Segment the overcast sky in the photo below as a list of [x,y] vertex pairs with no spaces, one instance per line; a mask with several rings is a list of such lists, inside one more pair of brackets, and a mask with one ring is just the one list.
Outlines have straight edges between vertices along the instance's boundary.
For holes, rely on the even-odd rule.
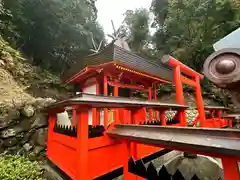
[[112,34],[113,32],[112,26],[111,24],[111,20],[113,20],[116,30],[119,27],[122,22],[124,18],[123,14],[127,11],[125,10],[133,10],[137,8],[149,8],[151,4],[152,0],[97,0],[96,4],[98,11],[98,21],[102,26],[104,29],[105,34]]

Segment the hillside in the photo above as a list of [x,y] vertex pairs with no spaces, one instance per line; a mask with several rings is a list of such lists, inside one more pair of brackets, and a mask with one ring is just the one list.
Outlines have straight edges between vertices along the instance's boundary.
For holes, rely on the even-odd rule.
[[37,97],[46,98],[60,99],[67,96],[68,92],[67,87],[63,86],[58,76],[40,68],[30,64],[27,59],[23,58],[21,54],[17,51],[11,48],[6,41],[5,42],[1,37],[0,42],[0,74],[0,92],[1,94],[0,99],[0,103],[6,102],[10,103],[15,102],[22,103],[20,102],[30,101]]

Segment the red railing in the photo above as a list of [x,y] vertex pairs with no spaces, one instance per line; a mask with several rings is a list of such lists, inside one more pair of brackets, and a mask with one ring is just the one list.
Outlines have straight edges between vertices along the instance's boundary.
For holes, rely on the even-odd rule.
[[[168,127],[166,121],[165,111],[171,109],[175,110],[180,113],[187,108],[185,105],[162,103],[155,101],[148,101],[126,98],[112,97],[108,97],[89,95],[70,99],[52,104],[46,110],[49,114],[49,121],[47,155],[49,159],[73,179],[82,180],[94,179],[124,166],[124,176],[126,180],[128,175],[126,164],[126,152],[130,151],[135,160],[138,160],[164,150],[165,146],[160,144],[156,146],[156,145],[143,144],[135,141],[131,142],[131,148],[126,150],[126,144],[124,140],[116,140],[106,134],[106,132],[114,129],[116,124],[122,123],[128,123],[134,125],[138,125],[144,123],[163,125]],[[97,111],[101,108],[125,109],[131,112],[130,121],[126,122],[124,118],[119,115],[121,114],[116,114],[116,121],[111,124],[108,128],[105,128],[105,132],[101,131],[101,127],[97,125],[94,127],[88,125],[89,115],[89,109],[91,109],[95,107]],[[73,117],[78,118],[74,121],[76,126],[66,127],[57,124],[56,114],[64,111],[65,107],[71,107],[77,113]],[[143,114],[145,108],[149,108],[160,111],[161,120],[152,122],[148,121],[142,121]],[[236,163],[236,159],[232,159],[231,166],[234,160]],[[188,149],[184,149],[184,151],[191,151]],[[238,138],[235,143],[239,143]],[[160,138],[161,134],[159,134],[160,136],[155,136]],[[174,134],[172,134],[172,138],[174,138]],[[152,125],[153,129],[156,127]],[[230,180],[228,177],[226,180]],[[182,150],[177,148],[175,149]]]

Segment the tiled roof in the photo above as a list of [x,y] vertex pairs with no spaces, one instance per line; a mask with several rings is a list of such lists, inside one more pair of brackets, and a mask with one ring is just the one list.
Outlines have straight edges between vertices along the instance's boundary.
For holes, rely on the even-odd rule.
[[70,69],[63,74],[62,78],[65,82],[67,80],[73,76],[87,66],[98,65],[114,61],[116,61],[120,63],[136,70],[138,70],[157,77],[165,79],[171,81],[173,80],[173,74],[171,68],[159,62],[159,64],[150,60],[148,60],[135,54],[116,45],[112,43],[107,46],[100,52],[86,56],[82,58],[80,58],[76,61],[75,62]]

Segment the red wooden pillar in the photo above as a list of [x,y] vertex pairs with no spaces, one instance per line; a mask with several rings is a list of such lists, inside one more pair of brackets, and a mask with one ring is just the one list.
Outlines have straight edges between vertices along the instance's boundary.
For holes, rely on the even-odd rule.
[[130,142],[124,141],[122,141],[123,145],[123,149],[122,153],[124,153],[123,164],[123,172],[124,180],[136,180],[136,176],[135,175],[130,173],[128,167],[128,162],[131,156],[131,146]]
[[160,119],[162,123],[161,122],[162,126],[166,126],[167,124],[166,119],[166,115],[164,110],[161,110],[160,113]]
[[[138,124],[139,118],[140,116],[138,115],[141,115],[141,109],[132,109],[131,112],[131,120],[132,120],[131,124]],[[138,157],[137,152],[137,144],[134,142],[132,142],[131,145],[131,152],[134,158],[135,159],[139,158]]]
[[[120,111],[122,110],[117,108],[113,110],[115,111],[114,114],[114,119],[115,123],[116,123],[120,124],[121,122],[119,118],[120,118],[119,115],[119,111]],[[119,91],[118,93],[119,88],[116,84],[114,87],[114,96],[117,97],[119,96]]]
[[49,156],[49,149],[51,149],[52,140],[53,134],[53,130],[56,123],[56,119],[54,115],[50,113],[49,115],[48,122],[48,134],[47,141],[48,145],[46,146],[48,146],[47,151],[47,156]]
[[49,134],[53,133],[53,130],[56,123],[56,119],[54,118],[57,117],[52,114],[49,114],[48,123],[48,134],[51,133]]
[[137,121],[141,123],[142,123],[142,124],[146,122],[147,115],[147,111],[146,108],[142,108],[141,113],[141,119]]
[[228,121],[230,129],[231,127],[232,129],[232,119],[229,118]]
[[96,127],[97,123],[96,121],[97,115],[97,113],[96,108],[92,108],[92,126],[95,127]]
[[115,85],[114,88],[114,96],[117,97],[118,95],[118,91],[119,89],[117,85]]
[[[157,109],[155,112],[155,119],[158,120],[159,120],[159,111]],[[154,100],[157,100],[157,91],[155,86],[154,89]]]
[[[95,127],[96,127],[97,124],[98,126],[97,121],[97,109],[96,108],[92,108],[92,126]],[[96,79],[96,85],[95,83],[96,87],[96,96],[97,94],[98,83]]]
[[[140,108],[142,109],[131,109],[131,120],[132,120],[131,124],[140,124],[142,120],[143,115],[147,115],[144,112],[145,108]],[[137,143],[133,142],[131,142],[131,151],[134,158],[134,159],[138,159],[138,152]]]
[[[176,100],[178,104],[184,105],[184,99],[182,83],[181,78],[181,72],[180,67],[179,65],[174,68],[174,78],[176,93]],[[181,110],[183,111],[180,111],[179,116],[181,126],[187,126],[186,119],[186,115],[185,110]]]
[[235,158],[227,157],[223,157],[225,158],[221,158],[224,172],[224,180],[240,180],[240,174],[239,172],[237,160]]
[[220,110],[216,110],[217,119],[216,117],[217,125],[218,125],[217,128],[220,128],[224,125],[222,121],[221,120],[221,111]]
[[[100,109],[98,109],[100,108],[96,109],[96,124],[99,125],[100,125]],[[100,81],[101,80],[97,79],[96,90],[96,95],[98,95],[99,97],[100,93]]]
[[77,165],[76,176],[76,180],[87,180],[89,179],[88,166],[88,109],[81,108],[81,112],[78,108],[77,115],[78,113],[78,118],[77,137]]
[[[76,109],[73,109],[72,112],[72,127],[76,127],[77,118],[77,114]],[[75,108],[74,106],[73,108]]]
[[[148,99],[151,100],[152,100],[152,89],[153,88],[149,87],[148,92]],[[152,122],[153,116],[153,110],[151,109],[149,109],[149,121]]]
[[[103,79],[104,83],[103,81],[104,85],[104,96],[108,96],[108,85],[107,76],[108,75],[104,74]],[[108,124],[108,109],[106,108],[104,108],[104,124],[105,130],[107,128]]]
[[200,127],[204,127],[205,125],[206,118],[205,117],[204,103],[203,101],[201,89],[199,76],[197,76],[195,77],[196,87],[196,102],[198,110],[200,122]]

